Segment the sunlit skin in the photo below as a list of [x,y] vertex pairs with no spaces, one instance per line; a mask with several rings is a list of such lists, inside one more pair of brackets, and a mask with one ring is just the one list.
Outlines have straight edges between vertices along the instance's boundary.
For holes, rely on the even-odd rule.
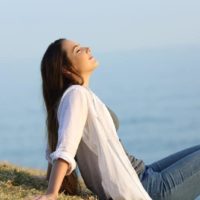
[[[68,57],[72,63],[73,67],[76,68],[83,78],[84,79],[84,83],[83,85],[87,87],[89,86],[89,79],[92,73],[99,63],[98,62],[94,57],[91,59],[92,53],[91,55],[91,51],[89,47],[83,47],[78,43],[75,42],[71,40],[64,40],[62,44],[62,48],[67,52]],[[66,171],[67,173],[69,169],[69,165],[68,162],[60,158],[58,158],[55,162],[52,167],[48,185],[48,187],[45,194],[33,197],[31,200],[57,200],[58,196],[58,193],[65,175],[66,175]],[[62,72],[64,73],[68,73],[63,67]],[[77,45],[76,47],[74,46]]]
[[[64,40],[62,44],[62,48],[65,50],[66,50],[68,57],[72,63],[73,65],[79,72],[83,78],[84,80],[84,86],[89,86],[89,80],[91,75],[94,70],[98,65],[99,64],[97,60],[93,57],[91,51],[89,47],[84,47],[82,46],[78,43],[71,40]],[[63,68],[63,73],[66,73],[64,69]]]

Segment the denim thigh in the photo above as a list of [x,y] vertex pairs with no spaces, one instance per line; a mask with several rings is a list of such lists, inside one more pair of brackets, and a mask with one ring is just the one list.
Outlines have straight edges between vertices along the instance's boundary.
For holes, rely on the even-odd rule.
[[[196,150],[189,154],[186,154],[182,157],[176,161],[172,162],[167,165],[167,159],[165,159],[165,164],[167,167],[159,171],[154,169],[151,164],[146,166],[144,173],[140,175],[140,179],[142,184],[153,200],[194,200],[200,193],[200,150]],[[167,158],[171,161],[172,160],[169,155]]]

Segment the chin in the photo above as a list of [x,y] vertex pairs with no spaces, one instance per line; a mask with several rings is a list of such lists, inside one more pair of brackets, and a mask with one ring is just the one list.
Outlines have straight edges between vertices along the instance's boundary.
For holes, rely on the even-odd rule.
[[95,66],[95,67],[99,65],[99,63],[96,59]]

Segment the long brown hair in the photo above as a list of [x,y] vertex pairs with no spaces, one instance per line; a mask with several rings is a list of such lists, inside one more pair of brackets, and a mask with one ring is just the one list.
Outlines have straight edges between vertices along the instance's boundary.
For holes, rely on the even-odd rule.
[[[77,84],[81,85],[84,84],[84,80],[78,72],[73,66],[70,60],[67,55],[67,52],[62,49],[62,42],[67,39],[62,38],[55,41],[49,45],[43,56],[41,63],[42,90],[46,111],[46,135],[48,142],[49,148],[51,153],[56,150],[57,141],[58,139],[58,130],[57,109],[59,101],[62,96],[64,92],[70,85]],[[59,191],[60,192],[64,191],[65,194],[70,194],[74,195],[78,194],[80,187],[76,170],[75,168],[72,173],[64,178],[61,187]],[[50,163],[48,163],[48,166],[46,179],[49,180],[50,172],[52,167]]]

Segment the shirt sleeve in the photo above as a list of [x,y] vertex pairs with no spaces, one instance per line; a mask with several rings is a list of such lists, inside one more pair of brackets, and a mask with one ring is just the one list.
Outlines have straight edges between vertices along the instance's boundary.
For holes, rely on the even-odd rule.
[[59,126],[58,131],[58,141],[57,146],[55,151],[50,154],[50,157],[52,161],[52,165],[54,163],[56,159],[61,158],[68,162],[69,166],[69,170],[67,171],[66,175],[70,175],[71,173],[76,167],[75,155],[76,153],[82,136],[88,113],[88,106],[87,97],[85,91],[84,91],[79,88],[73,88],[73,89],[67,92],[66,94],[64,93],[59,105],[57,114]]

